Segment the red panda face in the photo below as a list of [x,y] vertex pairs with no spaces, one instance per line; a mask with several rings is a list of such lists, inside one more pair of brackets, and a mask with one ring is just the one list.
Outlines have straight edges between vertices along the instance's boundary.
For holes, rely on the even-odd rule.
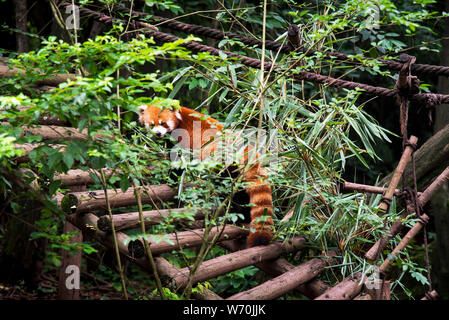
[[162,109],[156,106],[150,105],[143,105],[138,107],[139,117],[139,122],[147,128],[158,135],[159,137],[163,137],[166,134],[171,132],[179,126],[179,123],[182,119],[179,111],[174,111],[167,109],[162,110]]

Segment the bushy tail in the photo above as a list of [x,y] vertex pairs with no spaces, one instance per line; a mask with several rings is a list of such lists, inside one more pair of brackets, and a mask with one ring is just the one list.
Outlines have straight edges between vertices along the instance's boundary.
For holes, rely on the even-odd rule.
[[250,228],[250,233],[247,239],[247,246],[250,247],[269,244],[273,236],[273,217],[272,219],[273,211],[271,187],[260,163],[259,163],[252,166],[245,174],[245,180],[248,184],[245,191],[248,193],[251,206],[250,213],[251,217]]

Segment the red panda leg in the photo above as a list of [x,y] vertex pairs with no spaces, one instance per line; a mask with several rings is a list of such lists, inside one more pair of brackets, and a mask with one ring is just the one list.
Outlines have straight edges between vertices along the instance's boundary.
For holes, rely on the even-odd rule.
[[251,205],[250,213],[251,217],[250,228],[250,232],[247,241],[247,246],[250,247],[261,245],[268,245],[272,238],[273,220],[272,216],[273,214],[271,187],[267,180],[266,176],[262,171],[261,164],[255,164],[245,173],[244,178],[245,182],[249,182],[246,188]]

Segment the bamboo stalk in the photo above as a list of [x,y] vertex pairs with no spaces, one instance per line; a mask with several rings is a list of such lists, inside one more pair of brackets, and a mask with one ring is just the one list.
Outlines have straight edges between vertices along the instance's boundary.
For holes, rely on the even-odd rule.
[[[225,255],[203,262],[198,269],[192,281],[193,285],[200,282],[249,266],[259,262],[277,258],[282,254],[296,252],[304,247],[305,239],[302,237],[297,237],[292,239],[287,243],[276,242],[266,246],[259,246],[250,248]],[[173,282],[176,286],[176,288],[183,288],[187,283],[190,271],[187,267],[178,271],[180,271],[173,280]]]
[[[398,184],[403,174],[405,168],[411,156],[413,149],[409,144],[405,149],[397,166],[394,172],[391,180],[384,194],[384,198],[391,199]],[[371,260],[375,260],[380,252],[386,244],[386,241],[383,237],[377,241],[365,254],[365,258]],[[389,205],[387,201],[382,201],[379,207],[380,212],[384,212],[388,209]],[[410,144],[416,144],[418,140],[416,136],[411,136],[409,140]]]
[[[391,253],[391,259],[389,258],[385,259],[381,266],[380,265],[380,270],[381,272],[385,272],[391,265],[395,258],[401,250],[403,250],[407,245],[416,235],[423,227],[426,224],[421,221],[418,221],[408,232],[394,249]],[[420,218],[424,220],[424,221],[428,221],[429,217],[425,214],[423,213]]]
[[[411,156],[413,149],[411,146],[406,146],[404,151],[398,164],[393,174],[393,176],[384,194],[384,198],[391,199],[393,196],[397,186],[399,183],[405,168]],[[385,212],[389,206],[388,202],[382,201],[379,207],[379,209]],[[412,144],[417,144],[418,138],[412,135],[408,141]]]
[[[409,212],[413,212],[414,208],[412,206],[408,206],[406,211],[401,215],[400,219],[394,222],[388,231],[385,239],[379,239],[367,252],[364,256],[368,259],[374,260],[376,252],[381,252],[387,243],[386,239],[390,239],[390,238],[395,236],[401,230],[403,225],[401,219],[405,218],[409,213]],[[449,166],[425,189],[417,199],[418,205],[423,208],[426,203],[430,200],[434,193],[440,189],[449,178]]]
[[[196,247],[201,245],[203,240],[205,229],[198,229],[163,235],[160,238],[155,236],[148,236],[147,238],[152,254],[156,255],[186,248]],[[207,241],[211,241],[216,234],[222,233],[218,241],[233,239],[247,235],[249,231],[233,226],[226,226],[223,231],[222,227],[213,227],[208,235]],[[143,244],[141,240],[134,240],[129,243],[128,247],[128,251],[130,255],[136,258],[140,258],[144,256],[145,252]]]
[[363,284],[361,281],[362,274],[359,272],[354,275],[353,277],[349,277],[344,280],[334,287],[330,289],[314,300],[350,300],[359,294]]
[[[345,192],[352,191],[356,191],[364,193],[368,193],[383,194],[386,192],[387,188],[383,187],[361,184],[349,182],[344,182],[342,187],[342,191],[347,191]],[[395,189],[394,194],[396,196],[400,196],[402,192],[400,189]],[[419,191],[418,195],[422,194]]]
[[278,298],[302,284],[316,277],[328,264],[333,259],[327,256],[322,258],[314,258],[273,279],[269,280],[258,286],[246,291],[238,293],[228,298],[227,300],[269,300]]

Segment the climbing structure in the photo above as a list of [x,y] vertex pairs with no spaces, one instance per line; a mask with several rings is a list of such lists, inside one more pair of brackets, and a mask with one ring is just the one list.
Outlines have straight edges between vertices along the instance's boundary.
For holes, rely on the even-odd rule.
[[[377,261],[387,242],[404,228],[400,219],[393,223],[386,236],[373,245],[365,254],[366,259],[378,267],[380,278],[367,280],[360,272],[331,288],[319,279],[319,274],[327,267],[338,264],[339,251],[331,251],[296,266],[289,263],[281,256],[303,250],[306,239],[300,236],[292,238],[285,242],[278,241],[266,246],[245,249],[244,239],[248,233],[247,225],[236,226],[230,225],[212,228],[208,234],[207,239],[226,249],[230,253],[201,263],[190,284],[191,285],[252,265],[257,267],[272,278],[258,286],[231,296],[228,300],[276,299],[293,290],[297,290],[310,299],[324,300],[329,299],[390,299],[390,285],[384,274],[391,265],[393,259],[428,222],[428,216],[423,210],[424,206],[445,181],[449,180],[449,166],[425,189],[418,193],[415,180],[414,189],[397,189],[405,171],[415,177],[414,158],[418,138],[413,136],[408,138],[407,127],[408,101],[415,101],[430,108],[449,101],[449,95],[425,94],[418,93],[418,79],[411,74],[449,75],[449,68],[445,67],[414,64],[414,57],[403,55],[400,61],[381,60],[383,67],[399,71],[399,76],[394,90],[329,77],[305,71],[290,75],[296,81],[308,81],[325,84],[338,88],[363,89],[366,94],[398,97],[401,107],[401,132],[403,136],[403,154],[386,188],[344,182],[341,186],[341,193],[354,191],[383,194],[378,214],[386,213],[393,197],[401,198],[406,205],[402,218],[415,213],[420,220],[405,235],[397,246],[383,262]],[[114,242],[116,238],[120,255],[153,274],[155,267],[164,285],[173,290],[181,290],[188,285],[190,268],[179,269],[159,255],[169,252],[201,246],[205,238],[204,211],[197,210],[194,224],[186,225],[175,233],[166,235],[170,241],[156,241],[150,235],[147,239],[150,251],[146,250],[145,243],[140,240],[132,240],[122,231],[139,227],[142,221],[139,211],[98,217],[93,211],[110,208],[127,208],[138,204],[136,193],[140,196],[142,205],[173,200],[177,192],[167,185],[144,186],[138,189],[130,188],[125,192],[113,190],[102,190],[86,191],[86,186],[94,183],[88,171],[71,170],[56,177],[61,181],[61,186],[71,189],[70,193],[57,195],[56,199],[59,207],[67,214],[67,224],[65,230],[81,230],[84,236],[92,237],[109,249],[114,249]],[[41,135],[44,140],[86,139],[86,133],[66,126],[65,121],[49,116],[39,118],[40,128],[23,128],[35,135]],[[206,27],[190,25],[160,17],[152,17],[152,21],[160,23],[166,28],[218,39],[234,38],[246,44],[260,46],[261,42],[238,34],[226,33]],[[261,68],[261,61],[234,53],[224,51],[192,41],[182,45],[194,52],[208,52],[214,55],[225,54],[250,67]],[[159,31],[145,21],[139,21],[148,14],[132,12],[134,26],[142,29],[144,33],[159,42],[177,41],[178,37]],[[293,26],[288,30],[289,44],[284,45],[268,40],[265,48],[283,53],[296,52],[313,53],[299,45],[297,29]],[[186,208],[143,211],[144,224],[148,226],[160,223],[164,217],[187,209]],[[105,14],[81,7],[80,13],[105,24],[111,23],[114,19]],[[195,299],[223,299],[210,290],[206,289],[201,293],[195,293]],[[25,155],[17,159],[17,163],[28,161],[28,153],[39,144],[17,145],[25,151]],[[65,256],[62,269],[69,264],[80,264],[80,258]],[[325,55],[348,61],[348,55],[331,52]],[[430,287],[424,299],[434,299],[437,293]],[[275,71],[281,67],[265,62],[264,69]],[[2,76],[9,76],[15,71],[5,70]],[[117,7],[117,11],[130,13],[124,7]],[[50,85],[67,80],[63,78],[54,80]],[[154,259],[154,266],[148,256],[149,252]],[[407,172],[407,164],[413,168]],[[71,292],[66,292],[66,297],[70,297]],[[102,171],[108,175],[114,172]],[[62,147],[55,143],[54,148]],[[112,229],[116,236],[114,240]]]

